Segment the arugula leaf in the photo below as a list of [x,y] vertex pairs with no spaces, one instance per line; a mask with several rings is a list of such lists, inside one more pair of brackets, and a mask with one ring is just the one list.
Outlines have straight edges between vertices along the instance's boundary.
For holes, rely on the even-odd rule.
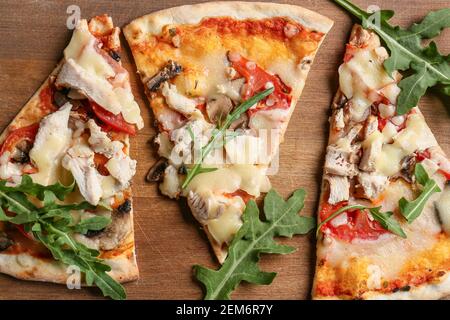
[[213,133],[208,143],[201,149],[201,153],[199,161],[190,169],[182,185],[182,189],[185,189],[187,186],[196,175],[199,174],[202,167],[201,165],[203,161],[206,157],[211,151],[214,147],[217,139],[223,136],[226,131],[235,120],[236,120],[245,112],[251,107],[270,94],[274,91],[273,87],[256,94],[254,96],[243,102],[237,107],[236,107],[232,113],[228,114],[223,124],[220,125]]
[[424,187],[420,195],[413,201],[409,201],[404,198],[399,199],[399,204],[400,210],[402,214],[409,223],[411,223],[420,215],[424,208],[429,198],[435,193],[441,191],[435,180],[430,179],[423,166],[419,162],[415,167],[415,175],[416,181]]
[[[450,95],[450,55],[444,56],[440,54],[435,43],[431,41],[428,46],[424,47],[421,42],[425,39],[430,39],[439,35],[442,29],[450,26],[450,8],[430,12],[419,24],[414,24],[408,29],[403,29],[397,26],[391,26],[387,21],[394,16],[394,11],[384,10],[374,13],[368,13],[346,0],[333,0],[360,20],[364,28],[372,29],[383,39],[390,51],[390,56],[384,63],[387,72],[391,75],[394,70],[409,71],[408,76],[400,81],[399,86],[402,90],[398,96],[397,109],[398,114],[404,114],[417,105],[419,100],[425,93],[428,88],[437,85],[443,86],[442,93]],[[379,13],[379,20],[375,17]]]
[[59,183],[47,186],[44,186],[33,182],[31,177],[28,175],[23,175],[21,181],[19,185],[12,187],[6,186],[7,181],[0,181],[0,191],[16,191],[25,193],[36,197],[40,200],[43,200],[45,191],[49,191],[56,196],[59,200],[63,200],[66,196],[72,192],[75,186],[75,180],[70,186],[65,186]]
[[194,271],[197,278],[204,286],[206,290],[205,299],[211,300],[224,299],[230,299],[230,293],[243,281],[256,284],[269,285],[277,274],[273,272],[264,272],[259,269],[258,264],[261,253],[286,254],[294,252],[295,248],[277,243],[273,238],[278,236],[289,237],[298,234],[305,234],[314,228],[315,222],[314,218],[297,215],[304,205],[305,191],[301,189],[295,191],[291,197],[286,201],[272,188],[264,199],[264,211],[266,219],[261,222],[259,210],[254,199],[248,202],[242,217],[244,223],[234,238],[229,248],[229,255],[219,270],[213,270],[198,265],[194,266]]
[[85,219],[81,220],[73,229],[74,231],[79,233],[86,234],[89,230],[96,231],[104,229],[107,226],[111,223],[111,218],[103,216],[94,216],[96,217],[92,217]]
[[406,234],[405,233],[398,222],[398,221],[393,218],[392,219],[393,212],[380,212],[381,207],[378,207],[374,208],[370,208],[368,209],[374,219],[374,220],[378,221],[383,228],[403,238],[407,238]]
[[[55,259],[65,264],[78,266],[86,276],[86,282],[90,285],[95,284],[100,288],[105,296],[109,296],[114,299],[126,299],[126,294],[122,286],[107,274],[112,269],[97,257],[101,254],[96,250],[91,249],[76,241],[72,236],[73,232],[85,233],[89,230],[100,230],[104,228],[110,223],[112,219],[102,216],[96,216],[74,223],[70,210],[93,210],[95,207],[86,202],[71,204],[58,204],[56,200],[64,200],[65,196],[73,190],[74,184],[68,187],[58,184],[44,186],[32,182],[28,176],[24,176],[20,184],[14,187],[6,186],[6,181],[0,181],[0,220],[24,226],[25,231],[32,232],[33,236],[49,249]],[[42,206],[37,206],[28,199],[29,196],[38,198],[42,202]],[[8,216],[3,210],[8,209]]]

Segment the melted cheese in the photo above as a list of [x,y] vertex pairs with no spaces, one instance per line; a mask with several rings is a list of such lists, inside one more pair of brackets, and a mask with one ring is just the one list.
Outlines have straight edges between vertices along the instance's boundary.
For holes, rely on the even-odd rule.
[[31,175],[34,182],[46,185],[52,184],[58,181],[59,174],[62,169],[61,166],[61,161],[62,157],[69,146],[71,139],[71,130],[67,127],[71,107],[70,103],[68,103],[58,111],[51,114],[42,120],[39,130],[37,134],[34,146],[30,151],[30,158],[39,170],[37,173]]
[[196,176],[190,183],[186,189],[186,192],[193,191],[199,193],[204,193],[210,191],[217,194],[232,193],[240,189],[257,198],[261,192],[267,192],[270,188],[270,183],[266,175],[267,166],[248,165],[242,164],[244,165],[233,165],[226,167],[220,168],[214,171],[200,174]]
[[243,200],[239,197],[235,197],[232,199],[227,201],[227,203],[224,207],[224,210],[220,217],[216,219],[209,220],[207,224],[208,230],[215,240],[220,244],[226,243],[230,243],[233,237],[237,232],[242,225],[241,216],[244,210],[245,206]]
[[365,48],[356,50],[352,58],[347,62],[341,65],[339,69],[339,77],[340,89],[348,99],[351,99],[350,109],[350,113],[354,121],[362,121],[367,110],[378,97],[377,91],[383,88],[390,99],[394,99],[398,93],[398,88],[395,82],[384,69],[383,65],[374,49]]
[[432,133],[421,114],[411,114],[408,118],[405,129],[404,129],[397,134],[395,134],[392,127],[385,127],[382,134],[378,132],[373,133],[364,143],[365,144],[371,143],[375,139],[382,139],[385,143],[393,139],[393,144],[384,144],[381,152],[376,161],[376,168],[379,173],[388,176],[392,176],[399,172],[401,168],[401,162],[403,158],[418,150],[423,150],[438,145]]

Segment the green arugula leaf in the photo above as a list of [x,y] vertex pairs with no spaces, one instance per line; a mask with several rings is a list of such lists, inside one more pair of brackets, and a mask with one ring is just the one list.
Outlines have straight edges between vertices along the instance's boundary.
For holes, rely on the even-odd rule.
[[49,191],[60,200],[63,200],[66,196],[72,192],[75,186],[75,180],[70,186],[65,186],[59,183],[47,186],[39,185],[41,184],[34,183],[29,175],[24,175],[19,185],[12,187],[6,186],[7,181],[0,181],[0,191],[16,191],[25,193],[36,197],[40,200],[43,200],[46,191]]
[[79,233],[86,234],[89,230],[96,231],[104,229],[107,226],[111,223],[111,218],[103,216],[94,216],[96,217],[92,217],[85,219],[81,220],[73,229],[74,231]]
[[266,219],[261,222],[259,210],[254,199],[248,202],[242,217],[244,223],[234,238],[230,246],[227,258],[219,270],[213,270],[198,265],[194,266],[195,275],[204,286],[206,290],[205,299],[211,300],[224,299],[230,299],[230,293],[243,281],[256,284],[269,285],[277,274],[272,272],[264,272],[259,269],[258,262],[262,253],[287,254],[296,250],[292,246],[278,244],[273,238],[278,236],[289,237],[298,234],[305,234],[314,228],[315,222],[314,218],[297,215],[304,205],[305,191],[299,188],[286,202],[275,190],[270,190],[264,200],[264,211]]
[[[20,184],[14,187],[6,185],[6,181],[0,181],[0,220],[24,226],[25,231],[32,232],[33,236],[49,249],[55,259],[65,264],[78,266],[86,276],[86,282],[90,285],[94,284],[101,289],[104,295],[116,299],[126,299],[126,294],[122,286],[107,274],[112,269],[98,258],[100,252],[89,248],[75,240],[71,234],[75,232],[85,233],[89,230],[100,230],[106,227],[111,221],[110,217],[98,216],[84,219],[75,224],[70,211],[95,209],[95,207],[86,202],[71,204],[58,204],[57,200],[64,200],[65,196],[73,190],[74,185],[67,187],[58,183],[50,186],[44,186],[32,182],[28,176],[24,176]],[[43,204],[39,207],[30,201],[28,197],[38,198]],[[8,215],[4,212],[4,208],[8,210]]]
[[424,208],[426,203],[433,194],[441,191],[435,180],[429,178],[429,177],[422,165],[419,162],[415,167],[415,175],[416,181],[424,187],[421,193],[415,200],[411,201],[406,200],[404,197],[399,200],[399,207],[402,214],[409,223],[411,223],[420,215]]
[[402,90],[398,96],[397,109],[398,114],[404,114],[417,105],[420,97],[424,95],[428,88],[439,84],[445,87],[440,91],[448,95],[450,94],[450,55],[444,56],[440,54],[434,41],[425,47],[421,44],[423,39],[430,39],[439,35],[442,29],[450,26],[450,8],[430,12],[419,24],[414,24],[408,29],[403,29],[397,26],[392,26],[387,22],[394,15],[393,11],[384,10],[374,13],[368,13],[346,0],[333,0],[360,20],[364,28],[372,29],[383,39],[390,51],[390,56],[384,63],[387,72],[391,75],[394,70],[409,71],[409,75],[400,81],[399,86]]
[[380,212],[381,207],[378,207],[374,208],[370,208],[368,209],[374,219],[374,220],[378,221],[383,228],[403,238],[407,238],[406,234],[405,233],[398,222],[398,221],[393,218],[392,219],[393,212]]
[[251,107],[270,94],[274,91],[273,87],[256,94],[254,96],[243,102],[237,107],[236,107],[232,113],[228,114],[223,124],[220,125],[213,133],[208,143],[202,148],[200,158],[198,162],[190,169],[182,185],[182,189],[185,189],[194,177],[199,173],[202,163],[206,157],[211,151],[214,147],[216,143],[217,139],[223,136],[226,131],[235,120],[236,120],[245,112]]

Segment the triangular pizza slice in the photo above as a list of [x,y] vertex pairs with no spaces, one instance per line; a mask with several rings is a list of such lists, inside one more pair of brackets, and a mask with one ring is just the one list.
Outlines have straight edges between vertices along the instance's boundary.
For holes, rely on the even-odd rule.
[[332,25],[332,21],[316,13],[297,6],[267,3],[214,2],[172,8],[137,18],[123,29],[130,46],[159,130],[156,141],[161,159],[149,173],[149,180],[161,182],[160,191],[171,198],[185,197],[194,216],[203,227],[220,262],[226,258],[228,245],[242,224],[241,217],[247,201],[269,190],[270,184],[267,174],[278,148],[305,83],[306,77],[319,46]]
[[[109,276],[120,282],[136,279],[138,275],[135,253],[132,210],[131,180],[136,170],[136,161],[129,157],[129,135],[134,135],[143,125],[139,107],[134,100],[129,81],[129,74],[120,63],[120,28],[114,27],[111,17],[104,15],[89,20],[80,20],[64,53],[64,58],[1,135],[0,166],[2,212],[0,226],[0,272],[22,279],[65,283],[70,275],[67,264],[73,264],[86,275],[86,282],[99,285],[104,293],[117,298],[122,296],[112,294],[104,271],[109,269],[101,265],[105,263],[110,266]],[[68,210],[62,207],[51,206],[84,202],[84,210]],[[30,218],[10,218],[23,214],[24,207],[37,213]],[[61,185],[75,185],[72,192],[66,194],[67,189]],[[20,202],[14,208],[8,194]],[[36,200],[42,190],[45,196],[42,202]],[[22,178],[25,174],[32,178],[32,182]],[[102,226],[102,222],[110,220],[109,224]]]
[[313,299],[435,299],[450,295],[450,162],[439,145],[417,106],[403,116],[396,112],[396,102],[400,89],[397,85],[401,77],[398,73],[388,74],[382,64],[388,57],[387,51],[376,34],[356,24],[352,31],[342,64],[339,68],[339,90],[332,104],[331,129],[326,155],[321,199],[318,217],[319,222],[316,271],[313,292]]

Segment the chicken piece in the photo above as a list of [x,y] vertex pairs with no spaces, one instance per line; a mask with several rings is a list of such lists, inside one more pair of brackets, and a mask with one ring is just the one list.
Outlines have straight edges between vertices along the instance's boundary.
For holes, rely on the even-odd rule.
[[339,202],[349,200],[349,197],[350,183],[348,178],[344,176],[326,175],[325,174],[325,178],[328,182],[330,187],[330,193],[328,201],[331,204],[335,204]]
[[118,99],[112,93],[113,87],[107,80],[98,77],[94,78],[84,69],[72,59],[68,59],[64,64],[56,79],[55,83],[57,87],[69,87],[77,90],[114,114],[119,114],[121,110],[121,106]]
[[341,130],[345,128],[344,111],[341,107],[340,109],[337,109],[333,112],[334,126],[337,130]]
[[22,175],[22,166],[19,164],[10,162],[10,153],[9,151],[5,151],[0,157],[0,179],[5,180],[11,179],[12,177],[17,176],[17,177]]
[[358,176],[359,182],[363,188],[366,195],[369,199],[377,199],[382,192],[384,191],[388,184],[388,179],[386,176],[374,173],[370,173],[360,172]]
[[364,129],[364,139],[366,139],[373,133],[378,130],[378,119],[376,116],[372,115],[370,115],[366,121],[366,123]]
[[115,155],[123,151],[122,150],[124,146],[120,141],[113,141],[108,137],[106,132],[101,131],[101,128],[97,125],[93,119],[91,119],[86,123],[90,131],[90,136],[88,140],[89,143],[94,152],[104,154],[107,158],[111,158]]
[[127,155],[121,151],[108,161],[105,165],[111,175],[121,184],[122,188],[129,188],[132,178],[136,172],[136,160],[133,160]]
[[356,163],[358,160],[358,152],[361,147],[359,143],[353,143],[363,126],[359,125],[351,129],[347,134],[347,135],[341,138],[334,144],[332,144],[327,147],[327,151],[325,163],[325,173],[343,176],[352,177],[358,174],[358,169]]
[[94,205],[98,204],[103,192],[101,182],[101,177],[95,167],[94,160],[94,153],[87,145],[79,144],[69,149],[62,162],[64,168],[65,168],[71,172],[77,184],[79,190],[82,195],[90,204]]
[[168,106],[174,110],[179,112],[186,116],[190,116],[192,114],[197,111],[196,106],[196,101],[187,97],[183,95],[178,92],[176,86],[168,83],[164,82],[161,93],[166,99]]
[[382,147],[383,143],[382,139],[376,139],[373,141],[368,145],[363,147],[363,153],[359,167],[362,170],[368,172],[372,172],[376,171],[376,161],[379,155],[382,151]]
[[245,78],[239,78],[234,80],[233,80],[217,85],[217,90],[219,94],[221,94],[225,95],[235,102],[236,103],[240,102],[242,100],[241,95],[241,89],[245,82]]

